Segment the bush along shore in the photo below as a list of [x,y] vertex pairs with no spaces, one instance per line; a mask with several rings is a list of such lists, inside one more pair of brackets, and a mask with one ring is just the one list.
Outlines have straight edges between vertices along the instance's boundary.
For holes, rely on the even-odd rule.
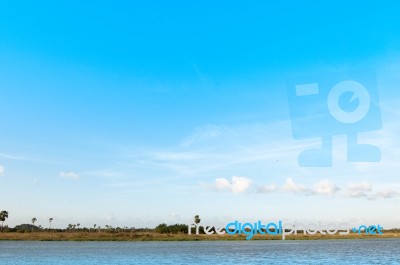
[[[225,234],[221,235],[217,234],[208,235],[203,233],[197,234],[194,233],[188,234],[187,225],[185,230],[183,225],[163,226],[161,230],[159,226],[154,229],[142,228],[144,229],[126,228],[95,228],[49,229],[45,229],[37,227],[32,228],[32,225],[23,225],[21,229],[4,229],[0,234],[0,240],[33,241],[200,241],[209,240],[207,241],[223,240],[227,241],[232,240],[246,240],[246,235],[242,234],[231,235]],[[297,235],[292,234],[285,237],[286,240],[315,240],[338,239],[366,239],[389,238],[400,238],[400,230],[395,229],[391,230],[384,230],[382,235],[374,235],[362,233],[351,233],[347,235],[322,235],[319,233],[312,235],[308,234],[304,235],[302,231],[298,231]],[[282,235],[264,235],[256,234],[250,240],[282,240]],[[176,230],[171,229],[176,227]]]
[[[223,240],[227,241],[232,240],[246,240],[246,235],[219,235],[215,234],[211,235],[199,234],[199,235],[183,233],[176,234],[168,233],[146,232],[109,232],[103,231],[94,233],[81,231],[66,232],[48,231],[38,231],[36,232],[27,232],[23,233],[17,232],[12,232],[0,233],[0,240],[33,241],[202,241],[206,240],[210,241],[219,240]],[[293,235],[287,235],[285,240],[314,240],[337,239],[366,239],[389,238],[400,238],[400,232],[384,232],[384,235],[369,235],[361,234],[337,235],[305,235],[301,234]],[[281,235],[270,236],[272,235],[256,235],[250,240],[282,240]]]
[[[199,229],[197,232],[195,227],[200,226],[200,217],[196,215],[190,229],[190,234],[188,225],[180,224],[168,225],[164,223],[160,224],[156,228],[113,227],[109,225],[102,227],[95,224],[91,228],[83,227],[79,224],[69,224],[65,229],[51,228],[53,218],[48,219],[48,227],[45,228],[40,225],[35,225],[37,218],[32,218],[31,224],[23,224],[11,228],[3,224],[8,217],[8,212],[3,210],[0,214],[1,229],[0,232],[0,240],[35,241],[200,241],[207,240],[211,241],[218,240],[246,240],[247,235],[244,233],[231,235],[227,233],[223,234],[205,234],[204,230]],[[344,235],[338,234],[331,234],[325,233],[325,235],[320,233],[312,234],[302,233],[304,232],[298,229],[297,234],[290,234],[285,236],[285,240],[313,240],[336,239],[366,239],[389,238],[400,238],[400,229],[391,229],[389,230],[382,230],[383,234],[359,233],[349,233]],[[265,234],[255,233],[251,236],[251,240],[282,240],[282,234],[279,233],[275,235],[266,233]]]

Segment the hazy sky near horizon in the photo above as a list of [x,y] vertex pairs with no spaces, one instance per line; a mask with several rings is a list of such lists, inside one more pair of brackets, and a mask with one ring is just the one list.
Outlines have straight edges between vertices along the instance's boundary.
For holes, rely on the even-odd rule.
[[[101,225],[151,227],[161,223],[186,223],[196,214],[200,214],[204,222],[221,224],[234,220],[274,220],[347,221],[357,224],[378,222],[384,226],[400,226],[399,136],[400,96],[400,20],[398,14],[400,4],[396,1],[366,1],[361,5],[344,1],[241,1],[203,1],[199,2],[171,1],[10,1],[0,3],[0,210],[9,210],[8,224],[29,223],[34,216],[43,227],[48,225],[48,218],[54,218],[53,227],[64,227],[70,223],[79,223],[83,226]],[[319,144],[319,139],[293,140],[286,83],[290,78],[305,75],[318,75],[369,68],[376,72],[383,129],[360,134],[360,141],[376,145],[381,150],[382,160],[376,163],[352,163],[346,161],[346,137],[342,134],[333,138],[333,167],[299,167],[298,156],[301,151]]]

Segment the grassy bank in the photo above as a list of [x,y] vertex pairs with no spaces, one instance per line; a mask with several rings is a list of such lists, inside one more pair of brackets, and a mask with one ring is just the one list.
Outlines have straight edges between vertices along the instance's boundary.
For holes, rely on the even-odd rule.
[[[117,232],[113,233],[103,232],[54,232],[42,231],[40,232],[24,232],[26,233],[14,232],[0,233],[0,240],[34,241],[199,241],[208,240],[212,241],[219,240],[245,240],[245,235],[237,235],[233,236],[227,235],[210,235],[166,234],[151,232]],[[295,235],[287,235],[285,240],[315,240],[338,239],[365,239],[388,238],[400,238],[400,233],[390,232],[384,232],[384,235],[375,235],[355,234],[351,233],[348,235],[305,235],[301,234]],[[251,240],[281,240],[283,236],[279,235],[275,236],[265,235],[255,235]]]

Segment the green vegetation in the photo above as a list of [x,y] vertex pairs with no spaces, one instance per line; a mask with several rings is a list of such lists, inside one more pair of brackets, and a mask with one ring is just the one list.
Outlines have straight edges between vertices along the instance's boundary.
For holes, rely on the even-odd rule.
[[188,229],[188,226],[183,224],[180,224],[168,225],[164,223],[161,224],[160,224],[155,228],[155,232],[163,234],[170,233],[170,234],[187,233]]
[[[70,224],[64,229],[55,229],[50,227],[54,218],[49,218],[49,228],[44,228],[40,226],[36,226],[37,218],[31,218],[31,224],[22,224],[11,228],[2,224],[2,229],[0,235],[0,240],[17,240],[40,241],[185,241],[214,240],[245,240],[246,235],[221,235],[215,234],[211,235],[207,235],[201,232],[197,236],[193,230],[191,235],[188,234],[188,225],[182,224],[177,224],[169,225],[162,223],[155,228],[112,227],[111,225],[105,225],[104,228],[95,224],[91,227],[81,227],[80,223]],[[300,233],[297,235],[290,235],[286,236],[286,240],[313,240],[336,239],[363,239],[386,238],[400,238],[400,229],[391,229],[389,230],[384,230],[384,234],[372,236],[370,235],[353,233],[345,236],[339,235],[304,235]],[[251,240],[282,240],[281,235],[255,235]],[[2,211],[0,214],[0,220],[3,224],[8,217],[8,211]],[[201,220],[199,215],[195,215],[193,220],[195,224],[199,224]]]
[[[199,235],[183,233],[159,233],[153,230],[148,232],[128,231],[122,231],[112,230],[108,231],[104,230],[100,231],[83,231],[83,229],[79,231],[68,231],[60,229],[61,230],[35,230],[33,233],[31,230],[16,232],[11,231],[0,233],[0,240],[36,241],[210,241],[221,240],[225,241],[240,240],[246,240],[246,235],[235,235],[231,236],[226,234],[222,235],[215,234],[211,235],[199,234]],[[295,235],[290,235],[286,236],[286,240],[320,240],[339,239],[343,240],[350,239],[370,239],[372,240],[378,238],[400,238],[400,232],[396,233],[385,231],[383,235],[375,236],[360,234],[351,234],[343,236],[339,235],[329,235],[323,236],[319,234],[315,235],[305,235],[301,234]],[[283,238],[279,235],[273,236],[269,235],[256,235],[250,240],[280,240]]]
[[200,215],[195,215],[194,220],[194,222],[197,226],[199,224],[201,220],[199,216]]
[[2,223],[2,232],[4,228],[4,223],[5,221],[8,217],[8,212],[4,210],[0,212],[0,220]]

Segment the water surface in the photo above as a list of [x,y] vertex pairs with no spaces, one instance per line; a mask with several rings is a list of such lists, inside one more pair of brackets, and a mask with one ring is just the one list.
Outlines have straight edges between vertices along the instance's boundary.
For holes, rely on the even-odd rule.
[[105,264],[400,264],[400,239],[375,239],[371,240],[337,240],[271,241],[226,241],[164,242],[42,242],[0,241],[0,264],[4,265],[13,264],[54,264],[67,265],[94,264],[98,265]]

